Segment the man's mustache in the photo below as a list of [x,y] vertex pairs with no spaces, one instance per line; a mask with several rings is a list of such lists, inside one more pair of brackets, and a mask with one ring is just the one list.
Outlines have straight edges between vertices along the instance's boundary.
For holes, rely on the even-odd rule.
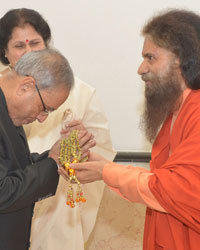
[[149,73],[145,73],[147,74],[143,74],[141,77],[142,80],[145,81],[151,81],[153,78],[151,74]]

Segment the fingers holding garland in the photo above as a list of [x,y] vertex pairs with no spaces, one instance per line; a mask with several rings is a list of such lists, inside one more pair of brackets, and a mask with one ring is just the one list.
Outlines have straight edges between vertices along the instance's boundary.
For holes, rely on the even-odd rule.
[[88,156],[90,148],[94,147],[96,144],[96,142],[94,138],[93,134],[90,133],[86,131],[80,131],[78,136],[79,140],[80,149],[81,151],[81,157],[80,162],[88,160],[86,159]]
[[92,146],[91,142],[92,140],[95,144],[94,147],[96,144],[96,143],[94,139],[94,135],[93,134],[88,132],[89,131],[79,131],[78,136],[79,144],[81,148],[88,143],[89,143],[90,146]]
[[73,120],[63,125],[61,132],[61,135],[65,135],[70,133],[72,130],[87,131],[83,124],[80,120]]

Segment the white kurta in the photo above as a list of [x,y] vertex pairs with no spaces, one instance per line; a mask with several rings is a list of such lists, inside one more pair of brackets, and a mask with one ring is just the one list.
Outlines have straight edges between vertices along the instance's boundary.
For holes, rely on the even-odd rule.
[[[67,193],[67,183],[61,176],[59,183],[56,196],[46,199],[36,203],[32,225],[31,244],[31,250],[62,250],[66,249],[75,250],[84,250],[84,244],[87,240],[92,230],[95,223],[96,217],[102,196],[104,187],[104,183],[99,181],[94,183],[83,185],[83,191],[86,198],[87,202],[83,204],[76,204],[75,208],[71,208],[65,204]],[[63,114],[66,109],[70,109],[73,113],[73,118],[82,121],[87,130],[94,134],[97,143],[96,147],[91,150],[99,153],[109,160],[113,160],[115,153],[112,147],[111,139],[107,121],[101,105],[94,88],[76,78],[75,81],[75,85],[66,102],[56,111],[49,115],[48,119],[43,123],[34,122],[33,124],[27,125],[25,127],[31,152],[42,152],[50,148],[60,136],[60,132],[62,125]]]

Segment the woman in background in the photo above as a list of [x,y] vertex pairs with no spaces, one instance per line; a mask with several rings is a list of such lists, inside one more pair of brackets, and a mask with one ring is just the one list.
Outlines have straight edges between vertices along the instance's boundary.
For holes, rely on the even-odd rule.
[[[67,183],[60,178],[56,196],[44,200],[36,204],[32,225],[32,239],[31,250],[59,250],[63,249],[78,250],[83,250],[84,246],[94,225],[98,209],[103,192],[104,186],[103,182],[89,184],[83,185],[83,191],[86,198],[87,202],[81,205],[77,204],[73,209],[65,205],[67,192]],[[37,121],[32,124],[25,126],[25,129],[31,151],[41,152],[48,148],[54,140],[60,138],[60,132],[63,126],[67,132],[73,129],[85,129],[94,134],[96,142],[96,146],[93,151],[103,155],[106,159],[113,160],[115,153],[113,150],[107,120],[97,96],[95,89],[75,77],[75,86],[67,100],[57,111],[52,113],[44,123],[40,124]],[[0,20],[0,60],[7,67],[0,73],[3,74],[14,67],[16,63],[23,54],[33,50],[40,50],[48,47],[51,40],[51,32],[47,23],[39,13],[34,10],[22,8],[24,9],[16,9],[8,11]]]

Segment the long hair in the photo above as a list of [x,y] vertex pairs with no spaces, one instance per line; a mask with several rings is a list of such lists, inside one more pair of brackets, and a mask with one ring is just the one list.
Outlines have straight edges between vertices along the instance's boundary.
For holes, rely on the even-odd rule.
[[152,18],[143,28],[142,33],[145,36],[150,36],[154,43],[161,47],[166,49],[172,52],[179,58],[180,62],[180,68],[184,79],[188,87],[192,89],[200,89],[200,16],[193,12],[186,10],[171,9]]

